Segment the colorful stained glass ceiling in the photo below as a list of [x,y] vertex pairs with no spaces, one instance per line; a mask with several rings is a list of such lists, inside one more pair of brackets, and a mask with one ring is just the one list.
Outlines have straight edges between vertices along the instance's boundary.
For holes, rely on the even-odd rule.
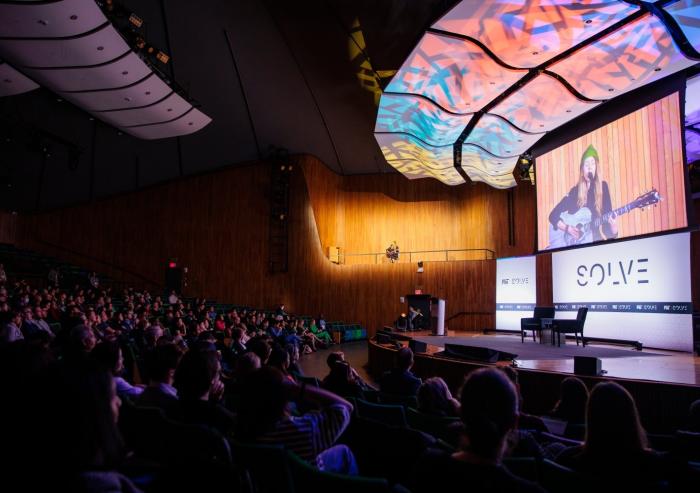
[[430,27],[387,87],[381,99],[375,129],[375,136],[388,163],[410,179],[431,177],[449,185],[459,185],[467,180],[484,182],[496,188],[508,188],[516,185],[512,172],[520,156],[545,134],[606,101],[700,62],[700,0],[662,1],[654,3],[607,0],[564,1],[560,0],[463,0]]

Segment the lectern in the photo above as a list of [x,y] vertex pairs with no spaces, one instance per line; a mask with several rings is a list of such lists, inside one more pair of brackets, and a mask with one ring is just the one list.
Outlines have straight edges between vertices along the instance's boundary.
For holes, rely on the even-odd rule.
[[431,330],[433,335],[445,335],[444,325],[445,317],[445,300],[434,297],[428,294],[410,294],[405,297],[408,305],[409,323],[410,330]]

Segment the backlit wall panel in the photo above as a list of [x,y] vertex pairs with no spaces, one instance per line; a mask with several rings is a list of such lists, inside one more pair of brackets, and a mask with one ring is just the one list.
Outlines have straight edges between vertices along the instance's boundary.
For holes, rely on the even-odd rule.
[[691,351],[693,342],[690,266],[690,234],[682,233],[552,253],[553,296],[557,318],[575,318],[579,307],[585,306],[589,308],[584,328],[584,336],[642,342],[644,346],[672,350]]

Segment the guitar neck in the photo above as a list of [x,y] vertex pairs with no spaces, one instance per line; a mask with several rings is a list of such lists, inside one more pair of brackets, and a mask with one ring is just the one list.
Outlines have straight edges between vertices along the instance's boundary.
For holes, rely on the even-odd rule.
[[635,202],[631,202],[631,203],[609,212],[603,215],[594,221],[593,222],[594,227],[599,227],[603,222],[607,222],[613,215],[618,216],[625,214],[639,207]]

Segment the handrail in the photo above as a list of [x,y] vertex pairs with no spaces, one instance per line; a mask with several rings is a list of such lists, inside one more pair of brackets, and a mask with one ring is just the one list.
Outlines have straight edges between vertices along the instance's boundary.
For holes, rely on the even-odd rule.
[[164,283],[160,283],[149,278],[140,273],[129,270],[115,265],[102,259],[73,250],[61,245],[60,245],[44,240],[35,237],[31,239],[36,242],[50,247],[77,257],[103,265],[120,272],[134,277],[155,287],[162,287]]
[[[420,261],[428,262],[437,261],[474,260],[494,260],[496,255],[494,251],[486,248],[472,248],[468,249],[448,249],[412,251],[400,252],[399,259],[393,262],[388,259],[385,252],[371,253],[347,253],[341,252],[339,255],[339,263],[344,264],[348,263],[348,259],[355,259],[362,260],[362,257],[370,257],[369,261],[351,262],[352,263],[371,263],[376,264],[385,262],[398,263],[410,263]],[[456,258],[459,257],[467,257],[474,253],[473,258]]]

